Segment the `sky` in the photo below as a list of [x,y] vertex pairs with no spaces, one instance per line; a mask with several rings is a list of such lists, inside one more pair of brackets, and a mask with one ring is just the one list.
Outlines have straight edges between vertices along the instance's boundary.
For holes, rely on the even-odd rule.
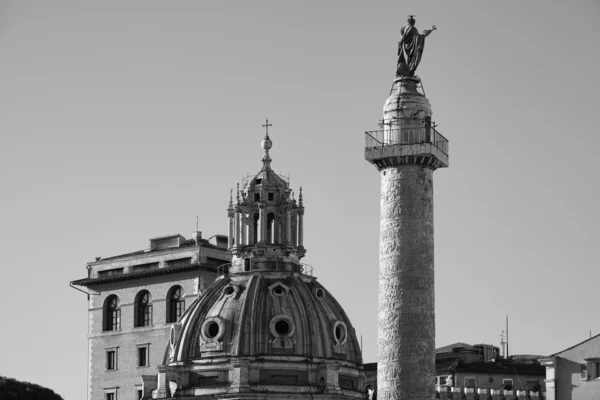
[[244,175],[260,171],[265,117],[270,121],[272,168],[290,175],[292,188],[304,187],[306,259],[321,283],[341,302],[362,341],[365,362],[376,362],[380,176],[364,158],[364,131],[376,129],[394,77],[397,43],[407,14],[416,14],[417,29],[439,28],[428,37],[418,71],[441,133],[450,140],[450,167],[434,172],[436,346],[458,342],[499,344],[507,314],[510,320],[510,354],[552,354],[600,333],[598,239],[600,192],[594,155],[600,147],[597,124],[600,81],[600,4],[591,0],[574,2],[522,1],[485,2],[373,1],[162,1],[0,0],[0,247],[3,264],[0,277],[0,306],[3,317],[0,332],[0,374],[50,387],[66,399],[85,399],[87,356],[87,303],[85,295],[68,287],[70,281],[85,277],[87,261],[146,248],[150,237],[179,232],[189,238],[198,218],[204,237],[227,232],[228,193]]

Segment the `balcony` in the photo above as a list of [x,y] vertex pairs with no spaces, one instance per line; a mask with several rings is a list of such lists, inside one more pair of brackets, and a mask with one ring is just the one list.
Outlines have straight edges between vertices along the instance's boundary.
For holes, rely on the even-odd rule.
[[434,169],[448,167],[449,163],[448,153],[449,149],[449,143],[447,139],[432,127],[420,127],[403,127],[365,132],[365,159],[375,165],[379,170],[383,168],[409,164],[425,165]]

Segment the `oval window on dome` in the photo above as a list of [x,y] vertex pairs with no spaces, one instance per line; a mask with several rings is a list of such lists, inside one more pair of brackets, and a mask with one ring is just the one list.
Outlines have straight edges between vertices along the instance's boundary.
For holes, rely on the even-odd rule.
[[320,288],[316,290],[316,297],[318,298],[322,298],[324,297],[324,293],[323,289],[320,289]]
[[284,293],[284,289],[280,286],[278,286],[274,288],[273,291],[276,295],[283,295]]
[[233,294],[235,291],[235,289],[231,286],[227,286],[224,290],[224,294],[228,296]]
[[343,344],[346,342],[347,338],[347,328],[345,323],[341,321],[337,321],[334,325],[333,332],[335,341],[339,344]]
[[212,321],[207,324],[206,329],[206,334],[209,338],[213,338],[217,336],[219,333],[220,328],[219,327],[218,323],[214,321]]

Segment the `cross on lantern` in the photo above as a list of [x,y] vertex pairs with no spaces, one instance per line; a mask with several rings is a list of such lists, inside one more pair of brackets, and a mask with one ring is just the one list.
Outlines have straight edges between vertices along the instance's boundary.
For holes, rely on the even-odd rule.
[[272,127],[272,124],[269,124],[268,119],[267,117],[266,120],[266,124],[261,126],[266,128],[266,135],[268,138],[268,129],[271,125]]

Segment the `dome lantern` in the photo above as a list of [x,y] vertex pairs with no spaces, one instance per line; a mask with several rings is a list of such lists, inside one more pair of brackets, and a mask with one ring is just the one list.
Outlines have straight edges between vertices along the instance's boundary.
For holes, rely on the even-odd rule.
[[238,203],[228,212],[230,236],[229,240],[232,259],[230,273],[242,273],[257,270],[276,270],[298,272],[302,271],[300,260],[306,253],[303,243],[303,222],[304,208],[301,197],[296,203],[288,181],[278,175],[272,170],[270,153],[273,143],[268,134],[269,123],[267,118],[265,126],[266,134],[260,145],[264,151],[262,168],[253,178],[242,184],[241,199],[238,193]]

